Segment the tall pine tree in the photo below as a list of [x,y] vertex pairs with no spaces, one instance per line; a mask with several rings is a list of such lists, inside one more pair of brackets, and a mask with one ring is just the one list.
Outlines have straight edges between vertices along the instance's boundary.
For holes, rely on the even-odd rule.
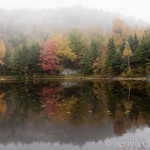
[[109,39],[107,47],[106,59],[105,68],[105,72],[109,75],[113,75],[113,61],[115,53],[116,47],[115,46],[114,39],[112,38],[110,39]]
[[85,75],[89,75],[93,73],[93,68],[92,63],[88,55],[86,53],[81,60],[80,63],[80,67],[81,73],[83,73]]

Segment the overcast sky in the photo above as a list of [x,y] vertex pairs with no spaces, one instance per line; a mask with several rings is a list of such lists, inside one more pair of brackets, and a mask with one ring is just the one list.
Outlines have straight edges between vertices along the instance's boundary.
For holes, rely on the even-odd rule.
[[38,9],[49,8],[68,7],[76,5],[80,5],[86,8],[96,8],[101,9],[112,12],[118,12],[126,16],[135,17],[133,18],[140,19],[150,22],[150,0],[0,0],[0,8],[5,8],[9,9],[16,8],[14,9],[23,8]]

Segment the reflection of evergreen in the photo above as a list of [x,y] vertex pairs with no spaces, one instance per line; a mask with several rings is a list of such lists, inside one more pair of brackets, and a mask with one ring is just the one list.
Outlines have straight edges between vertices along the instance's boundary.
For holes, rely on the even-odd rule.
[[72,96],[75,95],[78,97],[79,96],[80,86],[74,86],[70,87],[64,88],[63,89],[61,92],[61,97],[63,97],[67,98]]
[[131,96],[132,98],[132,102],[133,100],[137,108],[140,112],[148,125],[150,125],[150,114],[149,116],[150,112],[150,98],[148,84],[150,83],[145,83],[146,82],[142,83],[139,83],[139,87],[137,83],[136,86],[133,87],[132,91],[133,91]]
[[[97,98],[95,94],[94,93],[94,83],[90,81],[85,81],[87,82],[82,81],[78,86],[68,87],[70,88],[64,88],[64,90],[60,93],[62,94],[59,100],[60,103],[62,99],[63,100],[68,101],[74,100],[71,98],[72,96],[76,98],[76,100],[75,104],[71,108],[70,112],[71,114],[70,118],[71,123],[75,125],[79,125],[85,123],[87,121],[87,117],[88,119],[91,113],[93,117],[91,118],[94,118],[94,115],[98,117],[102,115],[100,115],[101,113],[100,108],[101,100]],[[68,103],[69,105],[69,102]]]
[[[18,119],[20,119],[24,120],[28,117],[32,115],[30,114],[39,113],[40,111],[40,104],[38,92],[38,86],[36,86],[36,88],[32,85],[27,85],[22,83],[11,87],[11,89],[9,91],[9,96],[10,94],[9,100],[10,98],[9,106],[11,111],[13,111],[14,117],[13,119],[19,117]],[[14,110],[11,110],[11,108],[14,108]]]
[[139,116],[139,111],[136,105],[134,103],[131,109],[130,114],[129,116],[132,121],[135,121],[133,120],[137,121]]
[[82,99],[87,103],[89,104],[87,105],[89,105],[91,109],[93,114],[95,114],[100,111],[100,104],[101,100],[97,98],[95,94],[93,92],[94,85],[93,82],[86,82],[83,84],[84,88],[82,88],[81,93],[80,91]]
[[115,111],[117,107],[121,107],[119,108],[122,109],[124,112],[124,106],[123,108],[122,101],[123,97],[127,94],[127,92],[123,86],[118,82],[109,82],[105,84],[106,95],[107,97],[108,103],[108,107],[110,110],[110,111],[113,115],[114,116]]
[[85,101],[87,104],[88,102],[91,106],[92,102],[93,98],[94,100],[93,95],[93,83],[89,82],[85,82],[87,83],[83,83],[82,86],[85,87],[81,89],[80,94],[84,102]]
[[74,107],[72,107],[70,119],[72,125],[78,125],[76,126],[81,125],[84,123],[85,123],[85,122],[87,118],[86,119],[88,112],[88,106],[84,101],[80,100],[79,100],[75,103]]

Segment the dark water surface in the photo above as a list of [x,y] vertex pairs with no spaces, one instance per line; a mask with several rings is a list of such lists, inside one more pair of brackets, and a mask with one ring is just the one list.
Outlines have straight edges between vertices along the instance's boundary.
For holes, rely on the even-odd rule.
[[0,150],[129,150],[150,149],[150,83],[141,81],[135,82],[122,82],[100,81],[54,81],[55,82],[43,83],[0,83]]

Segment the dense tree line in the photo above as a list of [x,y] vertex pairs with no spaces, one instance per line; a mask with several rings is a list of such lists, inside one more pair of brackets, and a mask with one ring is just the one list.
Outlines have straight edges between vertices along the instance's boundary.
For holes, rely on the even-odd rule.
[[31,37],[25,34],[16,35],[9,36],[9,34],[5,36],[1,36],[0,45],[0,75],[19,75],[32,76],[45,74],[54,75],[58,75],[65,68],[73,69],[74,70],[78,70],[81,74],[88,75],[96,74],[102,76],[150,76],[150,33],[149,29],[143,30],[131,27],[122,20],[118,19],[114,20],[111,33],[107,33],[100,29],[92,28],[94,29],[69,29],[68,31],[64,31],[55,33],[47,33],[47,36],[42,35],[40,39]]

